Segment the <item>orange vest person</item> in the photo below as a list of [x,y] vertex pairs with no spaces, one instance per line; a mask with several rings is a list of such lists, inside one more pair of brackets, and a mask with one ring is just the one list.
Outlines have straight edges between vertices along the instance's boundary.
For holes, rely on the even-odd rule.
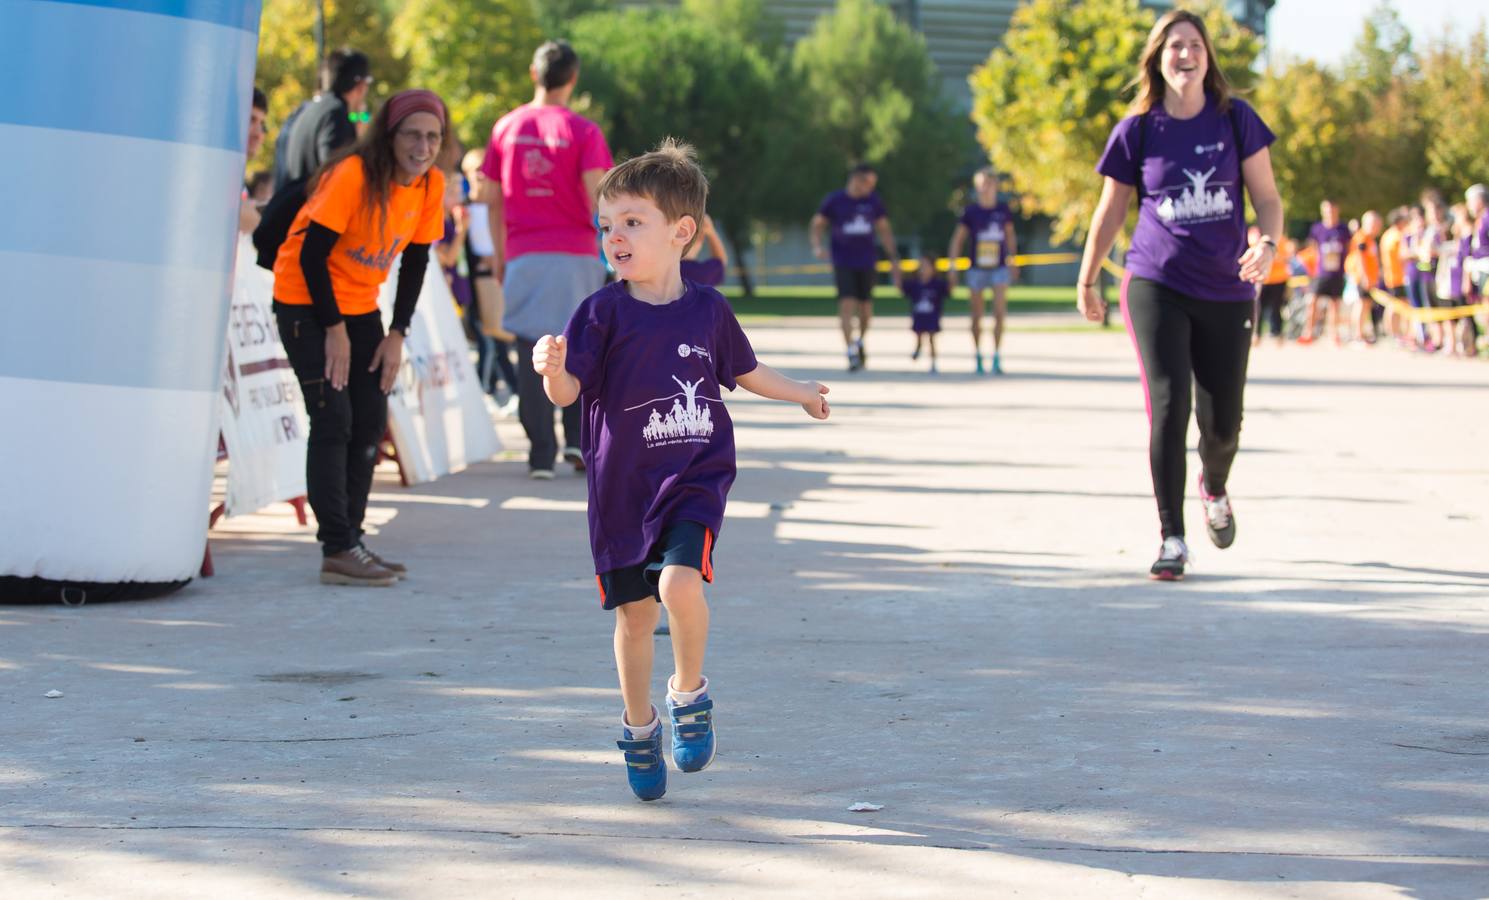
[[[274,308],[282,342],[299,381],[310,420],[306,492],[319,524],[317,537],[322,546],[321,583],[387,587],[406,574],[406,567],[376,555],[364,546],[362,525],[380,441],[386,428],[387,400],[402,362],[402,350],[428,264],[430,244],[442,236],[445,178],[434,166],[449,119],[443,101],[431,91],[411,90],[391,96],[356,143],[327,162],[311,182],[307,199],[280,248],[275,263]],[[385,335],[377,297],[395,259],[401,259],[391,324]]]

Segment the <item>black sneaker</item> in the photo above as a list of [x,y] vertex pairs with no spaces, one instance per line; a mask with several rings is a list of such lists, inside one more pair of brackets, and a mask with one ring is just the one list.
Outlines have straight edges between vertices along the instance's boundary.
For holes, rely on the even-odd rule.
[[563,453],[564,460],[573,466],[576,472],[581,472],[585,471],[585,464],[583,459],[582,452],[578,447],[570,446],[564,448]]
[[1209,495],[1206,491],[1203,472],[1199,479],[1199,493],[1205,515],[1208,535],[1213,544],[1218,548],[1225,549],[1233,544],[1236,533],[1236,523],[1227,494],[1216,496]]
[[1172,536],[1164,539],[1159,556],[1150,569],[1150,577],[1155,580],[1168,581],[1183,580],[1186,566],[1189,558],[1186,544],[1182,537]]

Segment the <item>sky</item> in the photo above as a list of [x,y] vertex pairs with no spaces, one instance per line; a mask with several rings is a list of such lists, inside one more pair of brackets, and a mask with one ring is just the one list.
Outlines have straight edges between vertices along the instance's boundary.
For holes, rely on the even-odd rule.
[[[1268,19],[1269,41],[1274,56],[1281,54],[1311,59],[1324,63],[1336,63],[1346,52],[1359,33],[1362,16],[1375,6],[1375,0],[1278,0]],[[1489,0],[1390,0],[1419,44],[1438,38],[1450,24],[1450,9],[1455,11],[1451,23],[1460,31],[1473,27],[1480,19],[1489,21]]]

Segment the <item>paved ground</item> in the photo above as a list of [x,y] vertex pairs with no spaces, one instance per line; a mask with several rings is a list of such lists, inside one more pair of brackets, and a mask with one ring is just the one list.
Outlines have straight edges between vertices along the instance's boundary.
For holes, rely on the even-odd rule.
[[[815,424],[792,407],[736,398],[742,470],[719,553],[711,659],[723,750],[708,772],[675,779],[663,803],[632,801],[613,744],[619,704],[609,657],[609,617],[598,612],[585,548],[582,481],[530,484],[519,461],[498,461],[409,492],[384,477],[373,496],[378,548],[407,559],[417,574],[399,589],[361,592],[315,585],[314,545],[282,508],[228,523],[213,540],[219,574],[163,601],[82,609],[0,607],[0,896],[737,896],[744,895],[1470,898],[1489,896],[1489,720],[1484,673],[1489,587],[1484,561],[1488,366],[1373,351],[1265,347],[1254,359],[1243,450],[1233,480],[1240,540],[1223,555],[1199,539],[1197,570],[1184,585],[1154,585],[1143,577],[1157,544],[1134,362],[1123,334],[1023,332],[1010,336],[1005,379],[910,373],[903,322],[886,321],[873,338],[870,373],[846,377],[828,323],[806,320],[751,329],[766,360],[833,384],[834,420]],[[960,334],[948,334],[947,370],[970,369]],[[879,813],[848,812],[855,800],[883,804]]]

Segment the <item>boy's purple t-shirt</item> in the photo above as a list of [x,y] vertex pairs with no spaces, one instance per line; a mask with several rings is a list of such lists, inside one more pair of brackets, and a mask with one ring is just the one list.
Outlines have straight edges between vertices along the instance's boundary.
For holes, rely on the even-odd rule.
[[1338,275],[1344,271],[1344,264],[1352,235],[1347,225],[1340,223],[1332,227],[1318,221],[1310,229],[1308,238],[1318,246],[1318,264],[1320,276]]
[[719,535],[727,494],[736,474],[733,425],[721,398],[721,388],[734,390],[737,378],[757,368],[755,355],[728,302],[714,289],[687,282],[683,297],[661,307],[633,299],[624,282],[616,282],[588,297],[575,312],[565,331],[568,343],[567,370],[581,383],[582,447],[589,489],[588,521],[596,574],[643,563],[667,526],[678,521],[695,521]]
[[1011,249],[1013,230],[1013,214],[1007,203],[999,202],[990,208],[974,203],[967,205],[958,221],[968,229],[971,239],[967,255],[974,268],[994,270],[1007,268]]
[[831,259],[834,267],[848,269],[871,269],[876,265],[875,222],[886,215],[886,210],[876,191],[861,198],[854,198],[841,188],[826,196],[817,210],[831,223]]
[[948,282],[940,277],[936,277],[924,282],[917,278],[904,281],[903,293],[909,302],[911,311],[911,327],[914,332],[940,332],[940,324],[945,302],[949,292]]
[[1231,113],[1221,113],[1212,97],[1199,115],[1187,120],[1172,119],[1160,105],[1143,115],[1125,118],[1114,127],[1096,171],[1139,190],[1141,205],[1125,267],[1134,276],[1147,278],[1196,299],[1251,302],[1256,288],[1239,277],[1239,260],[1247,248],[1241,162],[1273,142],[1275,136],[1246,102],[1233,98]]

